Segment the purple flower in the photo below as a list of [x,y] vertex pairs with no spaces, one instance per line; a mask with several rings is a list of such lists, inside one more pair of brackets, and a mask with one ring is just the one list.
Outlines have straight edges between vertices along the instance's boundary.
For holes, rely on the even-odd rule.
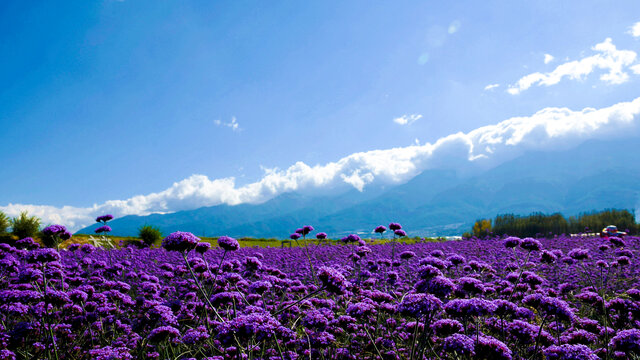
[[290,239],[294,240],[298,240],[301,236],[300,234],[296,232],[297,233],[293,233],[290,235]]
[[539,251],[542,247],[541,243],[539,241],[532,238],[524,238],[520,244],[520,247],[526,250],[531,251]]
[[466,260],[463,256],[457,254],[453,254],[448,257],[447,258],[448,261],[455,266],[457,266],[461,264],[464,264]]
[[630,257],[624,256],[619,256],[616,260],[618,264],[624,266],[632,264],[629,258]]
[[508,324],[506,330],[509,339],[515,342],[517,342],[523,345],[529,345],[534,344],[538,335],[538,331],[542,333],[539,326],[530,323],[525,321],[519,320],[514,320],[513,322]]
[[520,245],[521,241],[521,239],[516,237],[507,237],[504,242],[504,246],[507,248],[514,248]]
[[575,260],[585,260],[590,258],[589,252],[585,249],[581,249],[577,248],[578,249],[573,249],[569,251],[568,256]]
[[400,259],[407,260],[408,260],[416,256],[416,253],[412,251],[405,251],[399,254]]
[[469,337],[465,335],[459,334],[454,334],[444,339],[443,349],[446,353],[457,354],[458,356],[471,358],[471,357],[475,356],[475,349],[474,340]]
[[[538,301],[537,299],[534,303],[539,301],[538,305],[532,307],[538,308],[540,312],[548,316],[554,316],[558,320],[571,321],[574,317],[573,311],[566,302],[557,298],[551,297],[541,296]],[[528,295],[523,301],[524,303],[531,302],[526,299],[534,295]]]
[[61,225],[50,225],[42,230],[42,233],[47,236],[55,236],[63,233],[67,231],[66,227],[65,227]]
[[341,294],[344,292],[344,288],[346,284],[346,280],[344,276],[336,270],[329,267],[323,266],[318,269],[318,278],[322,283],[328,292],[339,294]]
[[88,352],[92,359],[99,360],[127,360],[134,359],[127,347],[118,347],[106,346],[101,348],[90,350]]
[[96,218],[96,222],[106,223],[114,218],[114,216],[110,214],[107,214],[100,216]]
[[360,241],[361,239],[358,235],[354,234],[351,234],[341,239],[342,242],[347,243],[356,243]]
[[452,316],[462,318],[469,316],[483,316],[491,314],[496,310],[497,306],[488,300],[476,298],[470,299],[453,299],[444,306],[445,311]]
[[512,353],[510,349],[502,342],[492,337],[486,336],[479,336],[478,341],[475,347],[476,356],[480,359],[505,360],[512,360]]
[[617,237],[609,237],[609,240],[614,246],[619,247],[624,247],[625,245],[625,243],[621,238]]
[[203,254],[208,251],[211,247],[211,244],[210,244],[206,242],[201,242],[197,244],[195,248],[195,251],[201,254]]
[[381,226],[377,226],[374,230],[375,233],[379,233],[380,234],[384,233],[387,229],[385,226],[379,225]]
[[107,225],[103,225],[95,229],[94,232],[96,233],[111,232],[112,230],[112,228],[111,227]]
[[162,240],[162,247],[169,251],[174,251],[183,252],[191,250],[195,248],[200,241],[200,239],[191,233],[187,232],[182,232],[178,231],[171,234]]
[[544,250],[541,252],[541,256],[540,261],[544,263],[550,264],[554,263],[557,259],[557,256],[554,254],[546,250]]
[[217,240],[218,246],[226,251],[235,251],[239,249],[240,247],[239,242],[235,239],[231,237],[225,236],[220,236]]
[[187,330],[182,338],[183,343],[188,345],[192,345],[200,343],[209,338],[210,336],[207,331],[207,329],[203,326],[199,326],[198,328],[192,329]]
[[417,291],[431,294],[439,298],[445,298],[454,291],[455,285],[452,281],[447,278],[443,276],[437,276],[427,280],[422,280],[417,283],[415,287]]
[[179,337],[180,335],[179,330],[171,326],[162,326],[152,330],[147,339],[152,343],[158,343],[167,340],[171,340]]
[[316,234],[316,238],[319,240],[322,240],[327,238],[327,234],[325,232],[321,232]]
[[308,225],[304,225],[302,229],[302,234],[306,236],[308,234],[314,230],[313,226]]
[[407,236],[406,232],[403,230],[399,229],[394,231],[394,234],[399,237],[403,237]]
[[252,313],[245,315],[239,315],[232,320],[221,324],[217,327],[216,332],[223,343],[228,344],[235,344],[235,338],[239,339],[243,341],[254,338],[259,343],[263,341],[274,337],[274,334],[279,339],[287,339],[293,336],[291,330],[284,327],[269,313]]
[[550,360],[599,360],[599,357],[588,347],[584,345],[580,344],[570,345],[572,344],[564,344],[559,346],[554,345],[549,347],[544,350],[544,355]]
[[610,341],[609,345],[616,351],[624,352],[628,354],[640,354],[640,329],[629,329],[621,331],[614,337]]
[[444,252],[440,250],[434,250],[429,253],[430,256],[440,258],[444,257]]
[[436,297],[430,294],[416,293],[412,294],[409,294],[404,297],[398,307],[398,310],[401,314],[411,316],[415,318],[419,318],[434,312],[442,308],[442,301]]
[[92,245],[87,243],[80,246],[79,250],[84,253],[89,254],[93,253],[96,249],[95,246]]
[[327,318],[323,313],[318,310],[313,310],[306,312],[306,316],[302,319],[302,323],[306,328],[315,330],[322,331],[327,327],[329,322]]
[[376,315],[376,310],[374,304],[369,302],[356,302],[358,303],[353,303],[348,306],[346,311],[348,315],[353,317],[357,319],[366,317],[372,315]]
[[402,226],[398,223],[390,223],[389,225],[389,229],[391,229],[393,231],[402,229]]
[[43,249],[38,249],[30,251],[27,255],[26,260],[29,263],[45,263],[57,261],[61,260],[60,254],[55,249],[45,248]]
[[436,335],[443,338],[451,335],[457,333],[461,333],[463,330],[463,325],[459,321],[451,319],[442,319],[435,322],[430,326]]

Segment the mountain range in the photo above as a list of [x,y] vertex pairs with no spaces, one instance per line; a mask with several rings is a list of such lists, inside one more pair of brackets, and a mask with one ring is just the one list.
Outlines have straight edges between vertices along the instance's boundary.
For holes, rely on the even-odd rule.
[[[493,218],[498,214],[511,213],[525,215],[535,212],[553,213],[558,212],[569,215],[608,208],[635,210],[640,202],[640,138],[631,138],[617,141],[590,140],[574,148],[560,151],[530,152],[487,170],[464,175],[454,169],[432,169],[424,171],[406,183],[393,186],[366,188],[361,192],[354,189],[334,195],[312,195],[296,192],[286,193],[260,204],[220,205],[166,214],[153,214],[145,216],[125,216],[111,221],[112,235],[125,236],[136,236],[139,228],[146,224],[158,227],[165,235],[175,231],[188,231],[200,236],[268,237],[287,238],[296,228],[309,224],[335,238],[348,233],[371,234],[376,225],[400,222],[410,236],[435,236],[458,235],[470,229],[475,220],[482,218]],[[93,233],[96,224],[82,229],[78,233]]]

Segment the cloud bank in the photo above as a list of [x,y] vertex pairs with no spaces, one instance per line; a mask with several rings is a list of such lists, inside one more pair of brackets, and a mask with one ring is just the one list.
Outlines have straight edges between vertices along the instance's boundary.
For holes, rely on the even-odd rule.
[[162,192],[136,196],[125,200],[114,200],[84,208],[67,206],[60,208],[43,205],[10,204],[0,209],[12,217],[24,210],[43,219],[44,223],[60,223],[74,230],[93,223],[96,216],[106,213],[112,213],[117,217],[131,214],[142,215],[153,213],[164,213],[220,204],[260,203],[288,191],[349,186],[362,190],[372,183],[403,183],[426,169],[454,168],[463,170],[475,167],[487,168],[516,157],[527,151],[536,150],[550,150],[575,146],[588,139],[603,137],[612,138],[640,133],[640,97],[628,102],[623,102],[601,109],[586,108],[577,112],[566,108],[545,108],[530,116],[510,118],[494,125],[485,126],[466,133],[459,132],[439,139],[433,143],[355,153],[334,162],[312,166],[299,161],[286,169],[266,169],[261,180],[242,186],[236,186],[234,178],[209,179],[206,175],[193,175],[174,184]]
[[[592,47],[596,54],[574,61],[566,62],[556,67],[553,71],[546,73],[535,72],[527,75],[518,80],[515,84],[511,85],[507,90],[511,95],[516,95],[526,90],[535,85],[540,86],[550,86],[555,85],[565,78],[573,80],[582,80],[597,69],[607,71],[600,76],[600,80],[608,84],[621,84],[629,80],[628,70],[640,75],[639,67],[631,65],[635,63],[637,56],[636,52],[629,50],[618,50],[612,42],[612,38],[607,38],[606,40]],[[547,59],[545,54],[545,63],[547,63]]]

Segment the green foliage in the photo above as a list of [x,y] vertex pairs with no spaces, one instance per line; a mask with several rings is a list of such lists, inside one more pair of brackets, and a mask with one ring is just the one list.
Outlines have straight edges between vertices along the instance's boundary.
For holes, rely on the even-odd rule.
[[0,234],[0,243],[8,244],[13,246],[14,244],[15,246],[15,241],[19,239],[15,236],[9,233],[2,233],[4,234]]
[[507,235],[524,237],[547,236],[557,234],[561,234],[589,232],[599,232],[605,227],[609,225],[615,225],[622,231],[628,231],[632,234],[636,234],[638,230],[638,225],[635,221],[635,215],[627,210],[608,209],[603,211],[597,212],[583,213],[577,216],[573,216],[567,219],[558,213],[547,215],[540,213],[534,213],[528,216],[520,216],[512,214],[499,215],[495,218],[492,231],[497,235]]
[[41,232],[39,234],[39,238],[41,239],[42,243],[45,247],[52,248],[57,248],[62,241],[59,236],[55,235],[47,235]]
[[149,225],[145,225],[139,229],[139,236],[142,240],[147,246],[151,246],[155,244],[160,242],[163,237],[161,231],[157,228],[153,226]]
[[638,225],[635,221],[635,214],[627,210],[608,209],[600,212],[583,213],[576,217],[569,217],[569,225],[571,233],[588,232],[599,232],[608,225],[616,225],[620,231],[627,231],[632,234],[637,234],[638,230]]
[[492,224],[490,219],[480,219],[475,222],[475,223],[473,227],[473,235],[479,238],[482,238],[488,236],[492,231]]
[[12,233],[20,239],[28,237],[37,237],[40,229],[41,221],[38,217],[34,216],[29,216],[25,210],[17,217],[12,218],[10,221],[11,223]]
[[1,211],[0,212],[0,234],[5,234],[10,225],[10,221],[8,217]]

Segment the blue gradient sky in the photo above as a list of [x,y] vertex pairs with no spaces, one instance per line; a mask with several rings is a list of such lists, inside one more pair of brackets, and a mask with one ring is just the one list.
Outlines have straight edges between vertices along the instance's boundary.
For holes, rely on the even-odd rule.
[[[592,47],[610,37],[617,48],[640,51],[640,40],[628,33],[631,26],[640,20],[640,1],[468,1],[450,2],[428,1],[283,1],[103,1],[38,2],[2,1],[0,9],[0,206],[10,203],[84,206],[162,190],[196,173],[213,179],[235,177],[238,186],[261,179],[264,168],[286,168],[299,160],[311,166],[337,160],[352,153],[427,143],[456,132],[466,132],[516,116],[528,116],[546,107],[599,108],[634,99],[640,93],[639,76],[632,73],[627,81],[614,85],[601,81],[597,72],[579,81],[565,80],[554,86],[534,86],[518,95],[507,94],[506,87],[529,73],[551,71],[562,62],[592,55]],[[404,126],[392,120],[412,113],[423,117]],[[554,55],[554,60],[545,65],[544,54]],[[493,90],[484,90],[488,84],[501,84]],[[227,125],[235,118],[237,129]]]

